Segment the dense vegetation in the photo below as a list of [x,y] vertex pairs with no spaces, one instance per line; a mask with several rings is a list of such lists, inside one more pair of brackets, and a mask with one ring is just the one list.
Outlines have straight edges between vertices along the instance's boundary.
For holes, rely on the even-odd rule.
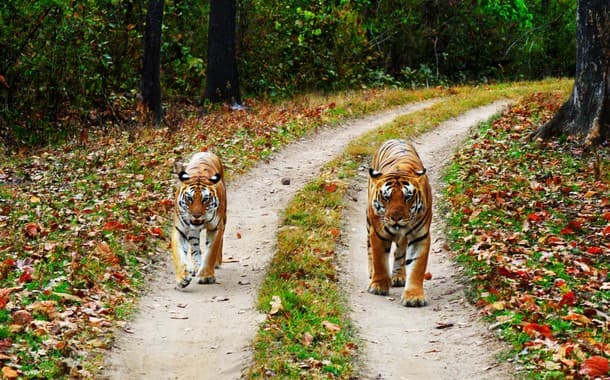
[[[238,3],[238,62],[243,90],[246,95],[281,96],[307,90],[335,90],[358,86],[394,85],[407,87],[457,82],[528,78],[571,74],[575,65],[575,0],[485,0],[471,1],[405,0],[302,1],[243,0]],[[146,6],[144,2],[132,0],[46,0],[38,1],[15,0],[0,3],[0,136],[11,146],[46,142],[86,133],[87,128],[132,127],[138,123],[138,115],[134,112],[138,99]],[[166,107],[178,102],[199,103],[205,85],[208,2],[189,0],[167,0],[165,7],[162,50],[162,91]]]

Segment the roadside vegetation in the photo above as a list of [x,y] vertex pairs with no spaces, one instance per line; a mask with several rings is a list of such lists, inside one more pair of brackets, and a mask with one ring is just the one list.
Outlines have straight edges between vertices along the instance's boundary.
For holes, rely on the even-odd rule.
[[515,361],[519,369],[531,378],[544,379],[583,378],[608,378],[608,359],[610,355],[610,207],[610,155],[606,146],[592,152],[585,152],[579,143],[570,138],[553,139],[546,142],[525,142],[523,138],[552,117],[565,99],[565,93],[534,93],[513,106],[500,118],[479,128],[470,142],[457,153],[445,177],[447,184],[444,203],[452,251],[464,270],[467,283],[471,285],[471,297],[502,338],[511,343],[513,348],[504,358]]
[[[376,147],[387,139],[397,137],[410,138],[470,109],[501,98],[512,98],[517,103],[495,122],[510,129],[516,155],[527,150],[531,166],[533,157],[546,157],[548,149],[568,143],[556,141],[549,146],[526,142],[526,124],[530,129],[550,115],[566,97],[570,86],[569,81],[537,83],[526,86],[518,85],[455,89],[455,95],[429,108],[401,118],[352,142],[344,153],[325,166],[320,175],[300,192],[286,210],[283,225],[278,234],[278,247],[259,296],[259,307],[268,314],[255,341],[255,363],[249,371],[252,378],[264,378],[268,376],[316,378],[352,378],[357,375],[358,338],[349,319],[346,298],[339,283],[337,269],[340,263],[336,253],[341,242],[341,214],[351,182],[355,180],[359,168],[366,167]],[[584,311],[578,312],[577,298],[583,302],[580,307],[592,311],[588,292],[578,297],[568,291],[576,285],[563,288],[568,296],[555,301],[562,309],[569,301],[571,310],[570,317],[556,320],[562,324],[561,334],[566,341],[586,343],[596,349],[588,350],[575,344],[563,346],[565,357],[556,357],[541,348],[554,346],[554,340],[537,340],[539,331],[546,331],[543,322],[519,325],[523,319],[515,318],[512,327],[518,330],[511,335],[520,337],[515,352],[507,353],[503,360],[519,360],[520,375],[524,377],[555,378],[584,377],[594,373],[601,374],[608,358],[607,314],[608,258],[610,248],[607,244],[608,228],[607,211],[594,211],[593,230],[583,234],[582,226],[569,232],[577,239],[587,242],[591,233],[597,236],[585,246],[598,261],[596,265],[585,259],[575,266],[586,265],[597,275],[593,282],[595,313],[601,313],[595,323],[584,323]],[[473,276],[482,295],[472,297],[484,314],[491,314],[495,309],[508,310],[494,294],[500,291],[517,299],[521,294],[535,303],[535,297],[526,293],[526,283],[521,281],[522,291],[514,286],[493,290],[500,285],[496,277],[484,275],[494,270],[482,270],[473,258],[473,264],[464,269]],[[590,180],[583,194],[594,187],[602,206],[608,208],[608,177],[596,182],[595,178],[583,177],[581,181]],[[469,186],[482,188],[480,197],[495,203],[493,183],[485,186],[483,175],[469,174]],[[453,223],[450,232],[456,253],[462,246],[455,236],[472,236],[461,218],[449,214]],[[556,212],[574,213],[582,207],[596,203],[591,194],[561,205]],[[448,174],[449,188],[461,202],[479,199],[461,191],[462,179]],[[514,162],[507,162],[506,149],[500,145],[492,150],[498,153],[488,167],[501,168],[515,167]],[[480,167],[487,169],[487,165],[464,158],[451,167],[467,174]],[[576,162],[584,167],[590,164],[590,157],[571,154],[572,145],[563,153],[573,171]],[[529,261],[529,271],[544,274],[553,270],[543,261]],[[520,225],[520,213],[502,216],[503,223]],[[537,320],[557,317],[542,308],[537,310]],[[512,284],[513,272],[501,271],[495,276],[506,277],[507,284]],[[450,200],[445,211],[461,215],[461,207],[448,207],[456,201]],[[552,232],[541,233],[536,238],[553,241]],[[601,155],[598,164],[608,166],[608,155]],[[511,240],[493,239],[496,244],[511,245]],[[544,111],[544,115],[538,112],[520,112],[528,107]],[[502,330],[500,336],[512,342],[510,333]],[[506,318],[499,318],[503,323],[493,327],[510,326]],[[515,247],[526,249],[527,244],[518,240]],[[501,204],[505,206],[511,201],[505,194]],[[538,198],[543,198],[548,195],[537,189]],[[493,248],[489,245],[487,254],[493,258]],[[525,349],[536,354],[518,353]],[[492,223],[481,218],[479,224]],[[543,282],[552,287],[547,277]],[[481,146],[481,155],[488,150]],[[547,360],[539,360],[546,354]]]

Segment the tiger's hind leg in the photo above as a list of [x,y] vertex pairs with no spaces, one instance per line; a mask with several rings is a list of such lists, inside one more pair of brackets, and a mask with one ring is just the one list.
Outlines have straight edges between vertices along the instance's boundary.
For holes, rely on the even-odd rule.
[[392,242],[391,240],[384,240],[380,239],[371,227],[369,234],[369,242],[368,247],[369,261],[370,265],[369,270],[371,272],[371,281],[367,290],[370,293],[378,295],[388,295],[391,282],[388,265],[388,259]]
[[176,227],[174,227],[171,236],[171,248],[172,260],[174,264],[177,288],[180,289],[184,288],[190,284],[192,275],[194,268],[189,252],[189,244],[187,235]]
[[423,286],[428,259],[431,241],[429,233],[426,238],[409,245],[407,249],[407,282],[401,300],[402,306],[415,307],[425,306],[427,303]]

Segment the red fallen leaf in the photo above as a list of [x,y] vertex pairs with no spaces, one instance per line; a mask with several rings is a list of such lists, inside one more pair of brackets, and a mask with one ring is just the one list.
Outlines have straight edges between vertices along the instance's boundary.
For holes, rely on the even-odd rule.
[[541,325],[537,323],[529,322],[531,323],[525,323],[523,327],[523,331],[531,337],[535,337],[537,333],[540,334],[549,339],[553,339],[553,337],[551,329],[548,325]]
[[3,263],[5,265],[8,267],[13,267],[17,264],[16,263],[15,259],[11,258],[8,258],[4,260]]
[[334,192],[336,191],[338,187],[336,183],[332,182],[324,185],[324,189],[328,192]]
[[96,245],[94,253],[106,263],[115,266],[120,265],[121,261],[120,257],[115,254],[114,253],[109,245],[104,240]]
[[567,227],[570,228],[578,230],[582,229],[583,220],[571,220],[570,222],[569,220]]
[[33,278],[32,277],[32,268],[28,268],[30,267],[26,268],[25,268],[18,281],[21,283],[31,282]]
[[117,221],[109,221],[108,223],[107,221],[103,227],[104,232],[105,231],[113,231],[126,228],[126,225]]
[[563,240],[561,238],[554,236],[549,236],[547,240],[546,239],[547,244],[552,245],[563,244]]
[[17,310],[13,315],[13,320],[15,324],[23,326],[31,322],[32,321],[32,317],[30,313],[26,310]]
[[590,247],[587,249],[587,253],[592,254],[601,254],[605,251],[600,247]]
[[41,230],[40,226],[36,223],[32,222],[34,223],[28,223],[24,228],[24,232],[28,238],[34,238],[38,236]]
[[0,339],[0,351],[1,353],[5,353],[12,347],[13,343],[11,339],[10,338],[6,338],[4,339]]
[[604,212],[602,216],[606,221],[610,221],[610,211],[606,211],[608,212]]
[[528,215],[528,220],[536,222],[539,222],[543,220],[542,216],[540,214],[536,213],[532,213]]
[[118,280],[122,282],[123,280],[124,282],[128,275],[122,272],[112,272],[112,277],[113,277]]
[[146,236],[144,235],[140,235],[126,234],[125,238],[127,241],[136,243],[145,241],[146,240]]
[[563,235],[569,235],[574,234],[574,231],[569,227],[565,227],[559,232]]
[[591,356],[583,361],[580,368],[579,374],[583,375],[587,375],[591,378],[603,377],[608,374],[609,368],[608,359],[604,357],[600,356]]
[[172,199],[164,199],[159,202],[159,203],[162,208],[166,210],[168,210],[172,208],[174,203]]
[[608,226],[606,226],[602,231],[603,235],[610,235],[610,225]]
[[155,227],[151,228],[151,234],[154,236],[160,237],[163,236],[163,229],[159,227]]
[[562,296],[562,298],[559,303],[559,307],[562,307],[563,305],[572,306],[576,304],[576,297],[573,291],[569,291]]

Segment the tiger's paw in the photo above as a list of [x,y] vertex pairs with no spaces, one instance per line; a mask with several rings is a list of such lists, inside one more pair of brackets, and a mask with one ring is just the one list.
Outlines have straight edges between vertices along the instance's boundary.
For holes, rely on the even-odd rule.
[[392,287],[403,287],[405,284],[406,280],[404,275],[394,275],[392,278]]
[[186,288],[190,283],[191,281],[191,279],[188,275],[181,280],[177,282],[177,284],[176,288],[179,290]]
[[212,284],[216,283],[216,280],[214,276],[210,276],[208,277],[203,277],[199,278],[198,283],[201,284]]
[[424,293],[423,289],[418,289],[414,290],[405,290],[401,298],[401,304],[406,307],[419,307],[426,306],[427,304]]
[[389,283],[383,284],[385,283],[379,282],[371,282],[369,286],[368,287],[367,291],[372,294],[386,296],[389,294]]

